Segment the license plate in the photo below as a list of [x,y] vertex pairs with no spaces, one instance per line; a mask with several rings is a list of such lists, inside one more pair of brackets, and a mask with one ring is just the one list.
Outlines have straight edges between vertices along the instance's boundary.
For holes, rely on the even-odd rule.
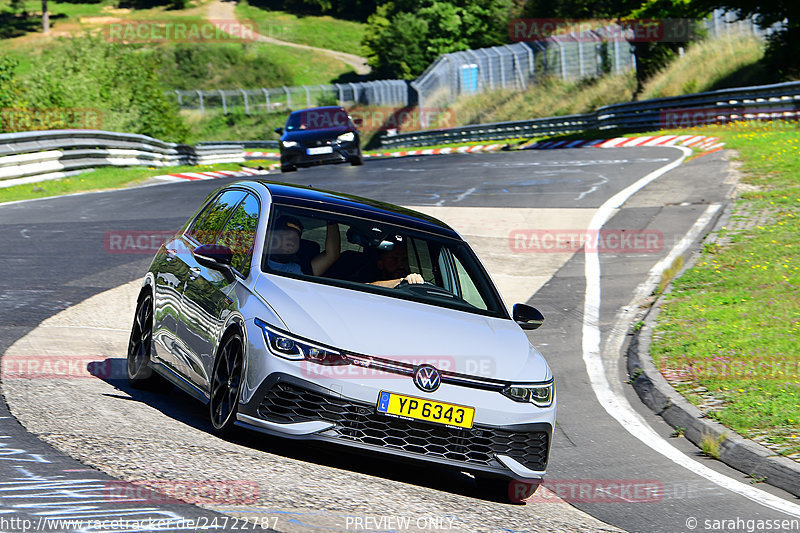
[[475,409],[470,407],[440,402],[383,391],[379,395],[377,411],[384,414],[426,421],[463,428],[472,428]]
[[333,150],[331,146],[324,146],[320,147],[313,147],[307,149],[307,155],[311,155],[330,154]]

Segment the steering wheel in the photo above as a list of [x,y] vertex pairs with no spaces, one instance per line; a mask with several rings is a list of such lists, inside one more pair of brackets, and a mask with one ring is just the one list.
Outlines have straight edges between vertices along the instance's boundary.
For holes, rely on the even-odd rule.
[[399,284],[394,287],[396,289],[401,289],[417,293],[424,293],[429,294],[433,293],[439,296],[445,296],[451,298],[457,298],[454,294],[441,287],[430,282],[425,281],[421,284],[416,283],[414,284],[410,283],[404,278]]

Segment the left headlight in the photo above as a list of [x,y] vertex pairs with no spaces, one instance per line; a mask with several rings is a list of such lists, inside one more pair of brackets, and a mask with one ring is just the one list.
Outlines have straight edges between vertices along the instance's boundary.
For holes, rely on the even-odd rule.
[[350,360],[338,351],[315,343],[311,341],[292,335],[271,326],[259,319],[255,319],[255,324],[261,328],[269,351],[275,355],[289,360],[305,360],[319,364],[328,366],[347,365],[351,364]]
[[282,144],[284,148],[290,148],[295,147],[299,144],[295,141],[282,141]]
[[344,142],[350,142],[354,140],[355,138],[355,133],[353,132],[347,132],[343,134],[342,134],[337,137],[338,140]]
[[504,395],[515,401],[522,402],[531,403],[540,407],[548,407],[553,403],[554,389],[554,381],[538,384],[515,384],[508,387],[502,391]]

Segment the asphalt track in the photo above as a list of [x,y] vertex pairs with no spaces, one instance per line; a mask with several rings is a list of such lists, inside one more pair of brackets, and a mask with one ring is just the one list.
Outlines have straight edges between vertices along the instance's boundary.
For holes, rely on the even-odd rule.
[[[545,313],[546,325],[531,335],[531,340],[546,355],[558,379],[559,419],[548,475],[551,486],[574,505],[609,524],[630,531],[713,531],[714,520],[747,520],[792,518],[730,491],[664,457],[625,430],[598,401],[582,356],[586,255],[572,255],[528,301]],[[140,278],[150,262],[149,256],[106,253],[103,243],[107,231],[161,231],[177,228],[209,192],[224,180],[165,185],[0,206],[0,230],[3,237],[0,288],[0,354],[49,317],[96,294]],[[370,161],[363,167],[324,167],[276,176],[280,180],[357,194],[404,205],[477,208],[597,209],[614,194],[682,155],[676,148],[633,148],[608,150],[592,149],[462,155]],[[658,252],[612,251],[598,254],[602,271],[599,325],[603,343],[613,333],[619,311],[628,303],[651,269],[712,205],[726,203],[732,189],[724,159],[717,153],[683,164],[636,193],[606,224],[606,229],[658,231],[663,237]],[[43,478],[65,480],[90,479],[101,492],[110,478],[63,456],[29,434],[11,418],[0,420],[0,466],[0,517],[39,516],[47,495],[20,490]],[[380,460],[367,465],[358,457],[343,457],[332,463],[347,476],[385,478],[425,490],[434,489],[445,513],[448,500],[465,495],[460,480],[415,469],[397,469]],[[715,462],[699,458],[695,448],[681,439],[668,439],[670,430],[639,403],[630,387],[622,385],[623,394],[651,427],[688,456],[734,480],[749,482],[743,475]],[[630,487],[658,487],[642,499],[627,495],[627,501],[573,492],[577,479],[597,488],[615,481]],[[528,522],[510,524],[486,514],[484,529],[554,529],[544,521],[535,523],[531,502],[523,512],[518,506],[510,508],[526,517]],[[172,513],[171,517],[215,516],[191,505],[169,504],[150,508],[149,514]],[[196,408],[186,401],[166,414],[191,427],[203,428]],[[294,461],[325,462],[314,452],[279,449]],[[375,513],[390,494],[365,494],[365,512]],[[517,258],[530,256],[534,266],[541,249],[511,249]],[[105,517],[121,508],[108,505],[107,497],[94,512]],[[261,443],[244,436],[237,444],[258,449]],[[607,379],[623,385],[627,377],[619,371]],[[789,500],[783,492],[759,485],[765,491]],[[146,397],[146,402],[164,402],[164,398]],[[3,404],[0,417],[10,417]],[[467,490],[466,496],[486,499]]]

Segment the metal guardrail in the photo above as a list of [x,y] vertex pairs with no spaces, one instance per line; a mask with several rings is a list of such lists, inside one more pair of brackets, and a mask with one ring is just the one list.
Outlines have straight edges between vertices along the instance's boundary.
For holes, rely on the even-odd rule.
[[41,131],[0,134],[0,188],[5,180],[24,178],[36,178],[29,181],[40,181],[62,177],[70,172],[102,166],[169,166],[243,162],[245,155],[242,143],[233,143],[193,146],[166,142],[142,135],[94,130],[51,130]]
[[205,141],[197,143],[196,147],[217,147],[235,144],[241,146],[246,150],[264,149],[275,150],[279,150],[279,141],[275,140],[253,140],[251,141]]
[[387,148],[422,146],[463,142],[497,140],[574,133],[592,130],[619,130],[631,132],[686,127],[711,123],[720,123],[743,120],[797,119],[800,115],[800,81],[777,84],[730,89],[606,106],[588,114],[543,118],[530,120],[466,126],[444,129],[417,131],[385,136],[381,140],[381,146]]

